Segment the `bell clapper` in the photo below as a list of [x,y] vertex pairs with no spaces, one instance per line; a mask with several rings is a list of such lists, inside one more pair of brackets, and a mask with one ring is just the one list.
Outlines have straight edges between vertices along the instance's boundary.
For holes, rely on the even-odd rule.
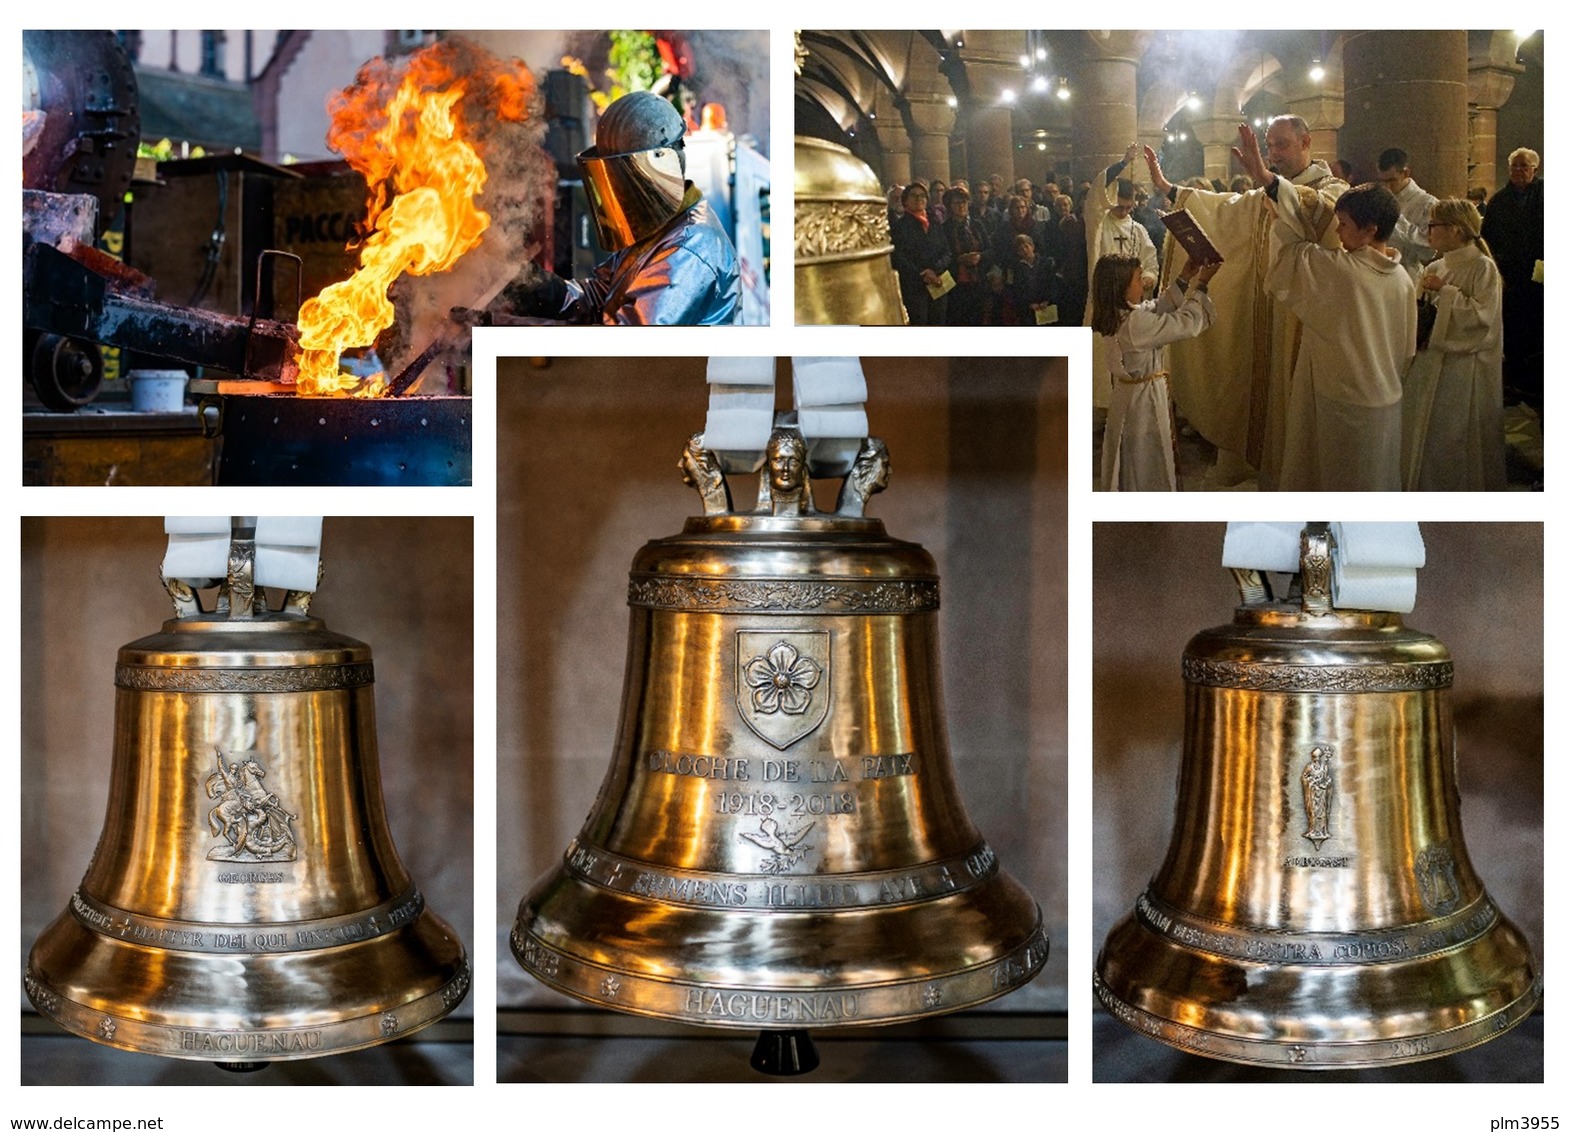
[[236,1073],[251,1073],[258,1072],[268,1067],[269,1063],[264,1061],[217,1061],[213,1064],[218,1068],[227,1072]]
[[809,1031],[802,1029],[787,1030],[764,1030],[760,1032],[750,1060],[752,1068],[763,1074],[782,1077],[803,1076],[818,1068],[820,1060]]

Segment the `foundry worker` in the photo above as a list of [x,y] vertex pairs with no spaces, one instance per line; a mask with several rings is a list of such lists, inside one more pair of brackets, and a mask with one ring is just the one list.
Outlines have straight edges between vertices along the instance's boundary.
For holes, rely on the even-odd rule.
[[733,323],[739,309],[739,277],[735,249],[700,191],[685,177],[684,118],[668,101],[650,91],[627,93],[604,109],[596,130],[595,145],[577,156],[600,244],[614,253],[587,278],[567,281],[547,271],[540,276],[531,269],[507,287],[490,309],[494,313],[611,325],[709,325]]

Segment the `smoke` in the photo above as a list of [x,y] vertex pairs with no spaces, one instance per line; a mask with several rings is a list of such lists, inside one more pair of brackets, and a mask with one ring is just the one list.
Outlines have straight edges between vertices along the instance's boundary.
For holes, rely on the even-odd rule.
[[[1235,67],[1238,55],[1245,52],[1245,32],[1232,30],[1159,32],[1140,63],[1139,79],[1141,87],[1160,85],[1181,89],[1196,88],[1207,102],[1213,93],[1216,81],[1231,74]],[[1228,107],[1224,112],[1235,113],[1236,107]],[[1212,109],[1206,104],[1206,113]]]
[[[502,59],[474,41],[454,36],[399,60],[374,59],[363,67],[354,85],[339,96],[342,101],[387,101],[408,73],[426,75],[432,89],[447,89],[460,82],[465,90],[455,109],[460,134],[473,146],[485,165],[486,184],[474,203],[491,217],[479,244],[460,258],[450,270],[425,276],[404,275],[389,289],[397,319],[378,344],[390,378],[441,335],[455,336],[453,351],[467,357],[468,333],[458,333],[450,314],[453,307],[483,307],[506,283],[528,267],[536,234],[555,192],[556,169],[542,146],[546,128],[543,97],[529,69],[518,59]],[[372,184],[372,202],[396,189],[375,179],[380,171],[373,147],[359,147],[373,156],[353,162]],[[440,364],[429,368],[427,385],[439,385]]]
[[770,151],[769,123],[770,119],[769,33],[759,31],[710,31],[686,32],[696,69],[688,85],[696,94],[700,105],[715,102],[725,105],[731,131],[737,135],[750,134],[757,138],[759,151],[766,157]]

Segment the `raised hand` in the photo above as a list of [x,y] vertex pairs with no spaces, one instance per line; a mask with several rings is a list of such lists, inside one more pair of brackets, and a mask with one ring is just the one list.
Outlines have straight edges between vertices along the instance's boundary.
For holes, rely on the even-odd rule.
[[1261,152],[1257,135],[1250,125],[1244,122],[1238,126],[1238,145],[1233,147],[1231,152],[1257,185],[1264,188],[1274,180],[1274,174],[1268,170]]
[[1146,145],[1143,149],[1143,153],[1154,187],[1163,194],[1168,193],[1172,187],[1170,182],[1164,177],[1158,157],[1153,149]]

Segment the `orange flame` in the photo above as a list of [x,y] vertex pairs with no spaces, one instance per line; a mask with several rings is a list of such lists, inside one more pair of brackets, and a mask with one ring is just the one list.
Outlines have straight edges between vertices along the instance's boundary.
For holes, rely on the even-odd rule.
[[329,286],[300,306],[297,393],[375,397],[385,392],[385,375],[362,379],[339,371],[344,350],[370,346],[395,319],[387,289],[403,274],[425,275],[450,269],[461,256],[478,245],[491,217],[474,203],[486,184],[486,168],[476,145],[476,130],[495,120],[522,121],[533,87],[531,75],[516,60],[506,64],[471,44],[444,40],[395,63],[378,57],[362,67],[353,85],[332,97],[328,144],[366,178],[370,193],[358,268],[350,278]]

